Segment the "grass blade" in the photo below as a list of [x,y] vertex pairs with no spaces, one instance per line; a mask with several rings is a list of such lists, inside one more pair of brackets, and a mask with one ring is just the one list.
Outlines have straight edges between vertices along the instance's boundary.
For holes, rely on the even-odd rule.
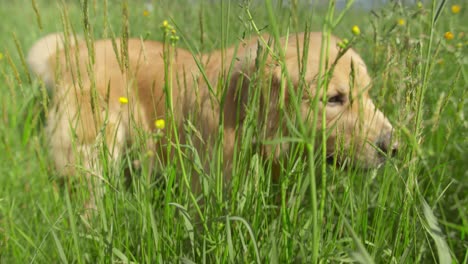
[[440,264],[448,264],[452,263],[451,253],[448,245],[444,237],[443,238],[443,233],[438,224],[438,221],[431,208],[421,196],[422,199],[423,211],[425,219],[424,226],[426,230],[433,239],[436,246],[437,251]]

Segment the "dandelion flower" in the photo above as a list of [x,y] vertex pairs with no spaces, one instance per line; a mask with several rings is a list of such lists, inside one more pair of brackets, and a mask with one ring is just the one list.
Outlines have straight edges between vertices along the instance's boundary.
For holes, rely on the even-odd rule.
[[157,129],[161,129],[161,130],[165,128],[165,120],[163,119],[157,119],[155,122],[155,126]]
[[461,6],[459,5],[452,5],[451,8],[451,12],[454,14],[458,14],[461,10]]
[[354,25],[351,30],[354,35],[356,36],[360,35],[361,32],[359,27],[356,25]]
[[146,10],[143,11],[143,16],[148,17],[150,15],[150,11]]
[[407,23],[406,22],[404,19],[400,18],[400,20],[399,18],[397,22],[399,26],[403,26]]
[[128,104],[128,98],[124,97],[119,97],[119,102],[122,104]]
[[454,39],[454,34],[452,32],[448,31],[449,32],[445,32],[444,37],[446,40],[450,40]]

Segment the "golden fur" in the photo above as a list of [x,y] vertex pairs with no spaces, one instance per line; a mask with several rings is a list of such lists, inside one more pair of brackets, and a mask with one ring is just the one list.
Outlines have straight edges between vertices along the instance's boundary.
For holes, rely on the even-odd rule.
[[[258,67],[259,38],[255,38],[223,51],[217,51],[198,57],[206,73],[201,73],[194,57],[190,52],[180,48],[172,49],[171,78],[165,81],[164,44],[157,42],[128,39],[128,69],[118,39],[115,51],[111,40],[98,40],[92,46],[94,52],[88,52],[88,46],[83,40],[65,39],[62,34],[53,34],[40,39],[32,48],[28,57],[28,62],[33,72],[40,76],[53,93],[46,131],[50,145],[50,152],[57,169],[64,174],[72,174],[79,160],[83,166],[96,174],[100,173],[99,146],[106,142],[111,160],[117,161],[127,146],[141,131],[154,132],[154,120],[168,118],[164,83],[172,82],[173,119],[182,143],[187,141],[184,125],[190,119],[200,135],[191,140],[201,153],[210,149],[218,135],[220,114],[224,114],[224,168],[229,171],[236,140],[236,128],[242,127],[250,94],[248,83]],[[354,50],[350,49],[338,61],[334,68],[327,93],[329,99],[328,103],[319,104],[317,127],[321,126],[322,111],[326,110],[326,123],[331,132],[326,144],[329,156],[339,152],[338,159],[343,162],[351,155],[356,164],[363,167],[375,167],[383,161],[383,152],[396,150],[396,145],[390,146],[392,126],[380,111],[376,109],[368,94],[371,82],[364,62]],[[295,88],[301,81],[299,64],[305,43],[305,33],[282,38],[276,45],[284,50],[284,63],[290,79],[286,79],[279,62],[271,54],[266,57],[263,73],[267,89],[261,88],[262,108],[268,109],[266,113],[261,113],[265,134],[259,141],[276,138],[280,131],[284,136],[288,133],[285,122],[280,122],[279,105],[284,99],[284,109],[290,109],[290,91],[285,84],[290,80]],[[310,33],[304,78],[306,85],[299,104],[301,116],[306,125],[312,124],[311,102],[316,94],[316,79],[318,74],[322,33]],[[331,37],[328,49],[330,65],[339,54],[338,38]],[[264,153],[278,157],[288,146],[264,145]],[[219,104],[223,88],[228,88],[223,110]],[[225,81],[231,63],[234,63],[228,84],[218,82]],[[120,104],[119,97],[128,97],[129,104]],[[148,144],[152,149],[156,143],[149,140]],[[354,80],[350,80],[353,65]],[[263,46],[263,53],[268,54],[267,48]],[[343,146],[343,150],[334,149],[339,145]],[[173,126],[167,122],[166,130]],[[208,81],[214,91],[209,90]],[[156,144],[167,144],[164,140]]]

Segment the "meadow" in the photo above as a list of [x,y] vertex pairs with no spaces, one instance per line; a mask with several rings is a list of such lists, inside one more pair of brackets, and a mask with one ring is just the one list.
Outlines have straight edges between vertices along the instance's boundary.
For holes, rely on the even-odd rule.
[[[333,0],[321,5],[297,1],[141,1],[82,0],[78,1],[15,0],[1,2],[0,45],[0,263],[165,263],[350,263],[468,263],[468,124],[466,108],[468,93],[468,6],[456,1],[427,1],[405,6],[391,2],[375,10],[362,10],[351,5],[336,10]],[[272,181],[272,160],[261,157],[249,141],[242,142],[236,156],[236,166],[230,183],[224,182],[219,157],[214,154],[209,171],[201,171],[199,161],[179,158],[160,165],[154,174],[145,169],[149,159],[159,159],[152,153],[142,152],[138,145],[131,148],[118,169],[109,168],[105,171],[106,193],[98,203],[98,215],[90,219],[83,217],[83,204],[89,194],[78,174],[75,179],[62,179],[52,166],[43,129],[50,98],[42,83],[29,74],[25,59],[28,50],[35,41],[47,33],[65,31],[84,36],[88,39],[131,37],[164,41],[163,20],[174,27],[178,40],[173,43],[196,54],[235,45],[245,36],[267,33],[278,36],[307,31],[330,32],[348,41],[363,57],[373,78],[372,98],[394,125],[400,148],[396,156],[377,169],[366,170],[327,164],[321,150],[310,150],[312,136],[290,127],[293,137],[277,139],[277,143],[288,140],[294,143],[287,157],[281,161],[279,181]],[[203,177],[202,193],[194,193],[184,181],[193,177]],[[140,170],[132,166],[134,159],[142,162]],[[353,26],[358,26],[360,32],[352,31]]]

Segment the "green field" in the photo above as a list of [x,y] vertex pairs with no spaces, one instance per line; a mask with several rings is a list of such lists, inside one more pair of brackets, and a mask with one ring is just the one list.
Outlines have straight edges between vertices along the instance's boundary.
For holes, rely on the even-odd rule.
[[[0,263],[128,263],[310,263],[468,263],[468,124],[466,107],[468,96],[468,7],[459,1],[426,1],[420,5],[404,6],[389,4],[371,12],[354,8],[335,11],[332,0],[330,6],[281,1],[151,1],[151,6],[140,0],[115,1],[107,0],[54,1],[50,0],[3,0],[0,9],[0,208]],[[327,165],[320,150],[303,153],[312,140],[306,135],[296,134],[290,153],[280,161],[281,168],[278,182],[271,179],[272,160],[260,156],[251,142],[242,142],[231,183],[223,182],[219,157],[212,159],[209,172],[197,173],[195,160],[178,159],[159,166],[152,175],[144,168],[151,156],[138,150],[138,145],[127,153],[120,168],[105,170],[106,192],[98,204],[98,212],[94,218],[83,219],[83,205],[87,198],[87,188],[79,175],[73,179],[62,179],[55,170],[48,153],[44,127],[50,97],[41,82],[30,76],[24,59],[33,42],[49,32],[69,31],[94,39],[128,36],[144,39],[163,40],[161,25],[165,19],[174,26],[180,39],[176,45],[196,53],[221,49],[237,43],[245,36],[266,33],[279,36],[306,31],[326,31],[350,40],[353,46],[363,57],[373,78],[372,98],[394,125],[401,146],[397,156],[378,169],[366,170]],[[203,177],[202,193],[195,193],[182,181],[192,177]],[[136,159],[142,161],[142,170],[128,166]],[[351,31],[353,25],[359,26],[361,34],[354,36]]]

